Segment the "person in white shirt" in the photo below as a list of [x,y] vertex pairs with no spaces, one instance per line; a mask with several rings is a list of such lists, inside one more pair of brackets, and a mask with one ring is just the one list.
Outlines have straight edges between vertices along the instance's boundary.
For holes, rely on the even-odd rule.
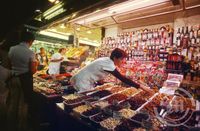
[[65,60],[66,59],[64,55],[65,55],[66,51],[66,49],[64,48],[60,48],[62,49],[59,49],[58,53],[53,54],[50,60],[48,73],[51,75],[58,74],[60,74],[60,66],[61,62]]
[[151,92],[151,90],[147,87],[143,85],[141,85],[131,80],[120,74],[116,68],[116,66],[121,67],[119,66],[123,63],[122,62],[127,55],[124,51],[118,48],[117,48],[113,50],[110,57],[105,57],[99,58],[88,65],[86,66],[82,69],[70,79],[71,84],[72,84],[77,91],[82,92],[90,90],[94,88],[96,82],[103,80],[109,73],[113,75],[117,78],[121,80],[123,82],[129,85],[137,88],[141,88],[149,92]]

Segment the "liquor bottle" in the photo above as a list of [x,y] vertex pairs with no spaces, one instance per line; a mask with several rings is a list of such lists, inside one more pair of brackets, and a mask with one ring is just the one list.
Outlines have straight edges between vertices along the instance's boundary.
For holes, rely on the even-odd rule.
[[191,39],[191,43],[192,45],[196,44],[196,40],[194,36],[194,34]]
[[159,36],[159,30],[157,28],[155,34],[156,37],[154,38],[158,38]]
[[182,40],[183,48],[186,49],[188,47],[189,43],[189,38],[188,25],[186,28],[186,31]]
[[183,38],[185,33],[184,32],[184,27],[182,27],[181,34],[180,35],[182,41]]
[[176,38],[179,38],[181,36],[180,29],[181,28],[178,28],[178,32],[177,33]]
[[200,38],[200,24],[199,27],[197,31],[197,38]]
[[191,25],[191,29],[189,35],[189,37],[191,40],[194,35],[193,25],[192,27]]

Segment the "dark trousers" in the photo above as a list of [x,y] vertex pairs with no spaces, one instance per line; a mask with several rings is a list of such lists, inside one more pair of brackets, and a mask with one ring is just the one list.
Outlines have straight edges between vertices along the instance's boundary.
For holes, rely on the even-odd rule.
[[24,94],[24,99],[27,104],[32,104],[33,102],[33,77],[31,73],[26,73],[19,75],[20,81]]
[[24,98],[25,103],[27,103],[28,109],[27,119],[29,124],[30,127],[31,125],[31,128],[37,128],[35,127],[39,124],[37,124],[37,109],[36,102],[34,100],[33,85],[33,77],[31,73],[26,73],[22,74],[18,76],[20,79],[21,86],[23,90]]

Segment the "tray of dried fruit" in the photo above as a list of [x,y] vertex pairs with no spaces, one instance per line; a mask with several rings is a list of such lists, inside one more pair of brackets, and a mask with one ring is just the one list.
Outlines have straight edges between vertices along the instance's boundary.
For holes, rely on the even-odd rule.
[[84,104],[84,100],[93,99],[91,97],[79,94],[71,94],[61,97],[65,100],[63,102],[65,111],[69,111],[69,112],[74,108],[80,105]]
[[160,106],[162,100],[163,102],[166,101],[170,101],[171,97],[172,96],[164,95],[166,94],[157,93],[155,94],[154,95],[147,103],[146,103],[137,110],[138,111],[142,111],[140,110],[148,112],[148,113],[153,116],[157,115],[155,114],[155,110],[154,109],[159,106]]
[[123,121],[121,124],[120,124],[115,127],[114,130],[115,131],[145,131],[147,130],[140,125],[136,124],[135,123],[135,122],[128,120]]
[[156,118],[151,118],[151,117],[148,119],[143,119],[143,113],[142,115],[140,114],[139,114],[134,117],[131,118],[135,120],[133,120],[127,119],[123,121],[120,125],[116,126],[117,127],[113,130],[118,131],[137,131],[135,130],[146,131],[147,129],[149,130],[158,131],[163,129],[163,126],[161,122]]
[[[98,107],[99,107],[100,111],[99,113],[92,115],[94,116],[89,116],[89,118],[93,124],[99,127],[100,126],[100,122],[110,117],[116,116],[117,111],[121,110],[124,107],[121,107],[118,105],[117,104],[113,105],[109,104],[108,101],[102,100],[97,102],[96,102],[92,105]],[[101,129],[104,129],[104,127],[102,128],[101,126]]]
[[119,103],[119,102],[123,101],[128,98],[126,95],[120,93],[116,93],[112,95],[101,100],[106,100],[107,101],[111,104],[115,103]]
[[130,88],[128,88],[122,91],[121,90],[121,94],[128,96],[126,97],[131,97],[136,94],[140,92],[141,91],[133,87]]
[[98,128],[102,127],[100,126],[100,122],[110,117],[111,115],[104,112],[100,112],[100,113],[94,115],[89,117],[89,118],[93,125],[97,127]]
[[132,96],[125,100],[119,103],[121,106],[129,106],[130,109],[135,111],[148,101],[148,100],[144,98],[146,97],[140,97],[143,96],[144,92],[143,94],[143,91],[140,91],[138,92]]
[[96,97],[100,99],[111,95],[113,94],[109,91],[107,90],[99,90],[101,91],[92,92],[87,94],[87,96],[94,97]]
[[95,90],[103,90],[113,87],[115,85],[112,83],[108,83],[98,86],[95,87]]
[[149,122],[150,118],[151,118],[149,114],[145,112],[140,112],[134,115],[134,116],[129,119],[133,124],[134,122],[135,128],[144,127],[144,124],[147,124]]
[[96,101],[99,99],[93,98],[88,98],[90,99],[82,100],[82,101],[80,105],[73,108],[72,111],[73,109],[73,114],[76,116],[81,117],[85,119],[85,118],[89,118],[83,115],[82,116],[83,112],[85,115],[89,115],[89,113],[94,113],[94,115],[96,110],[94,110],[94,108],[91,104],[91,103]]
[[124,121],[120,118],[114,117],[107,117],[109,118],[105,119],[99,123],[101,127],[101,130],[110,131],[114,131],[116,127],[122,123]]
[[92,109],[86,111],[81,114],[82,116],[89,119],[89,117],[90,117],[99,113],[105,108],[111,105],[107,102],[109,101],[101,100],[99,101],[94,101],[90,103],[89,103],[92,107]]

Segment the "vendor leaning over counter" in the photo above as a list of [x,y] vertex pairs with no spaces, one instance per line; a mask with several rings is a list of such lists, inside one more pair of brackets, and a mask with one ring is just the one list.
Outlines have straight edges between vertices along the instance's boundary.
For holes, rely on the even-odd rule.
[[151,89],[143,85],[137,83],[127,78],[121,74],[120,73],[116,68],[116,66],[121,67],[119,66],[123,63],[122,62],[127,55],[124,51],[118,48],[117,48],[113,50],[110,57],[105,57],[99,58],[88,65],[82,69],[70,79],[71,83],[77,91],[81,92],[90,90],[94,88],[95,81],[96,82],[97,82],[105,78],[109,73],[111,74],[123,82],[131,86],[138,88],[140,88],[149,92],[151,92]]

